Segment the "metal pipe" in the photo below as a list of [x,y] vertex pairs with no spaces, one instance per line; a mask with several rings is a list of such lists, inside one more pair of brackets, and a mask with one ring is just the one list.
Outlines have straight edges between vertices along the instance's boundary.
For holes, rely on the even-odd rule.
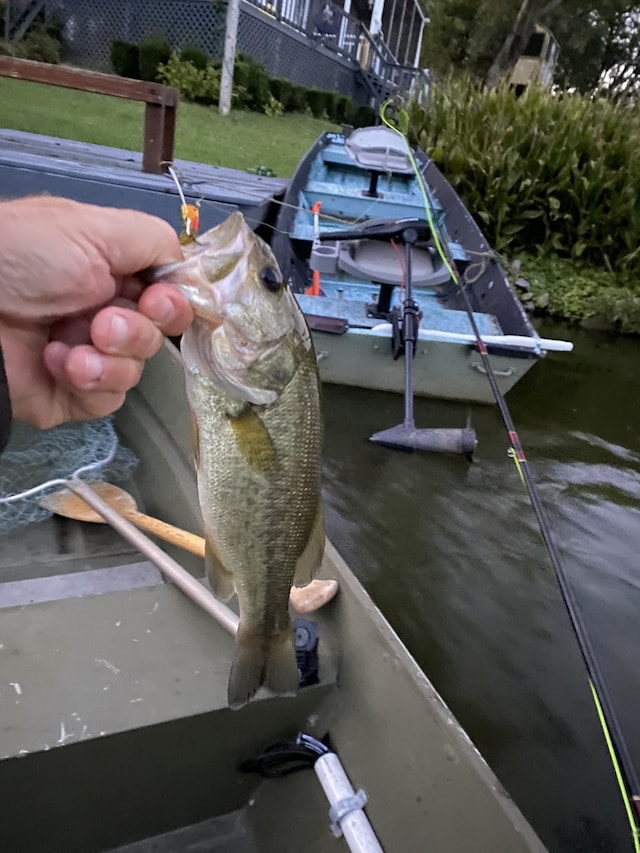
[[143,533],[102,500],[88,485],[78,478],[73,477],[63,482],[66,486],[79,496],[97,512],[119,533],[143,554],[187,596],[210,615],[226,630],[232,635],[236,634],[239,621],[239,617],[229,608],[214,597],[210,591]]

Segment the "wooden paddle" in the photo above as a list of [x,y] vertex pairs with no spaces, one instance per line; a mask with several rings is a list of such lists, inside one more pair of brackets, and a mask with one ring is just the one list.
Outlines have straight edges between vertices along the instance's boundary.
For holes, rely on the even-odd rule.
[[[138,527],[168,542],[203,558],[205,554],[205,540],[201,537],[138,511],[135,500],[131,494],[113,484],[99,482],[90,484],[92,490],[106,503],[123,517]],[[104,519],[81,498],[69,489],[63,489],[40,499],[40,505],[58,515],[76,520],[94,523],[106,523]],[[303,614],[312,612],[318,609],[334,597],[338,589],[338,582],[333,579],[314,579],[305,587],[292,587],[290,593],[290,603],[297,612]]]

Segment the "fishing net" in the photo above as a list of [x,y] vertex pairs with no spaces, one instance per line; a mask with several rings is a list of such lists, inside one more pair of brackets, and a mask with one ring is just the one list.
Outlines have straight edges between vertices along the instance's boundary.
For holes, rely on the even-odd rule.
[[119,444],[112,417],[98,420],[75,422],[42,431],[24,424],[15,424],[10,441],[0,459],[0,535],[4,535],[32,522],[43,520],[53,514],[38,504],[43,496],[62,487],[58,483],[15,501],[7,502],[7,497],[27,491],[51,480],[65,479],[76,473],[82,480],[124,483],[130,478],[138,462],[134,453]]

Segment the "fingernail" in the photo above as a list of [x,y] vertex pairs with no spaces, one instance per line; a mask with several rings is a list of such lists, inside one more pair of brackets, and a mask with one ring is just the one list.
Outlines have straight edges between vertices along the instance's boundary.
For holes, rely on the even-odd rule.
[[153,319],[157,325],[165,325],[174,319],[175,315],[175,309],[172,301],[166,297],[162,297],[154,304]]
[[102,376],[104,371],[104,363],[102,358],[98,353],[92,352],[88,352],[85,356],[85,381],[92,382],[99,380]]
[[117,314],[112,317],[109,329],[108,339],[109,341],[109,349],[116,350],[121,348],[127,343],[129,332],[127,321],[120,315]]

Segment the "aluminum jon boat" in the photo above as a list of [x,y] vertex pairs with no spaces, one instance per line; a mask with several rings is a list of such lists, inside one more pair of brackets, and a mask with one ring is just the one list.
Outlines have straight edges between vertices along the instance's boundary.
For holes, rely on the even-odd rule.
[[[0,850],[24,853],[110,851],[146,853],[153,851],[242,851],[246,853],[326,853],[348,849],[414,853],[419,850],[542,853],[543,846],[449,710],[335,549],[329,543],[321,575],[339,580],[338,597],[297,625],[313,676],[294,698],[259,697],[237,712],[227,708],[226,690],[233,649],[232,635],[156,570],[153,563],[111,528],[52,516],[0,538],[0,786],[3,792]],[[139,460],[129,485],[145,512],[198,534],[202,530],[190,444],[190,418],[180,357],[169,343],[147,366],[142,381],[113,421],[120,444]],[[356,793],[362,788],[366,797],[339,797],[331,816],[317,766],[304,761],[294,743],[300,732],[328,744]],[[345,837],[350,818],[362,809],[379,847],[349,846]],[[203,583],[204,561],[169,545],[166,550],[199,584]],[[309,640],[317,632],[317,668]]]
[[[412,289],[420,317],[413,367],[413,390],[416,395],[485,403],[494,402],[460,284],[454,282],[437,246],[439,241],[458,272],[479,332],[488,349],[501,393],[506,394],[548,350],[571,351],[571,342],[540,339],[489,245],[457,194],[430,159],[416,148],[410,156],[401,136],[385,126],[356,129],[349,136],[330,132],[323,134],[303,158],[289,183],[271,243],[284,275],[294,289],[312,330],[323,381],[387,391],[403,391],[403,312],[405,273],[401,247],[372,237],[370,229],[386,222],[420,222],[419,238],[412,248]],[[347,229],[352,239],[334,239]]]

